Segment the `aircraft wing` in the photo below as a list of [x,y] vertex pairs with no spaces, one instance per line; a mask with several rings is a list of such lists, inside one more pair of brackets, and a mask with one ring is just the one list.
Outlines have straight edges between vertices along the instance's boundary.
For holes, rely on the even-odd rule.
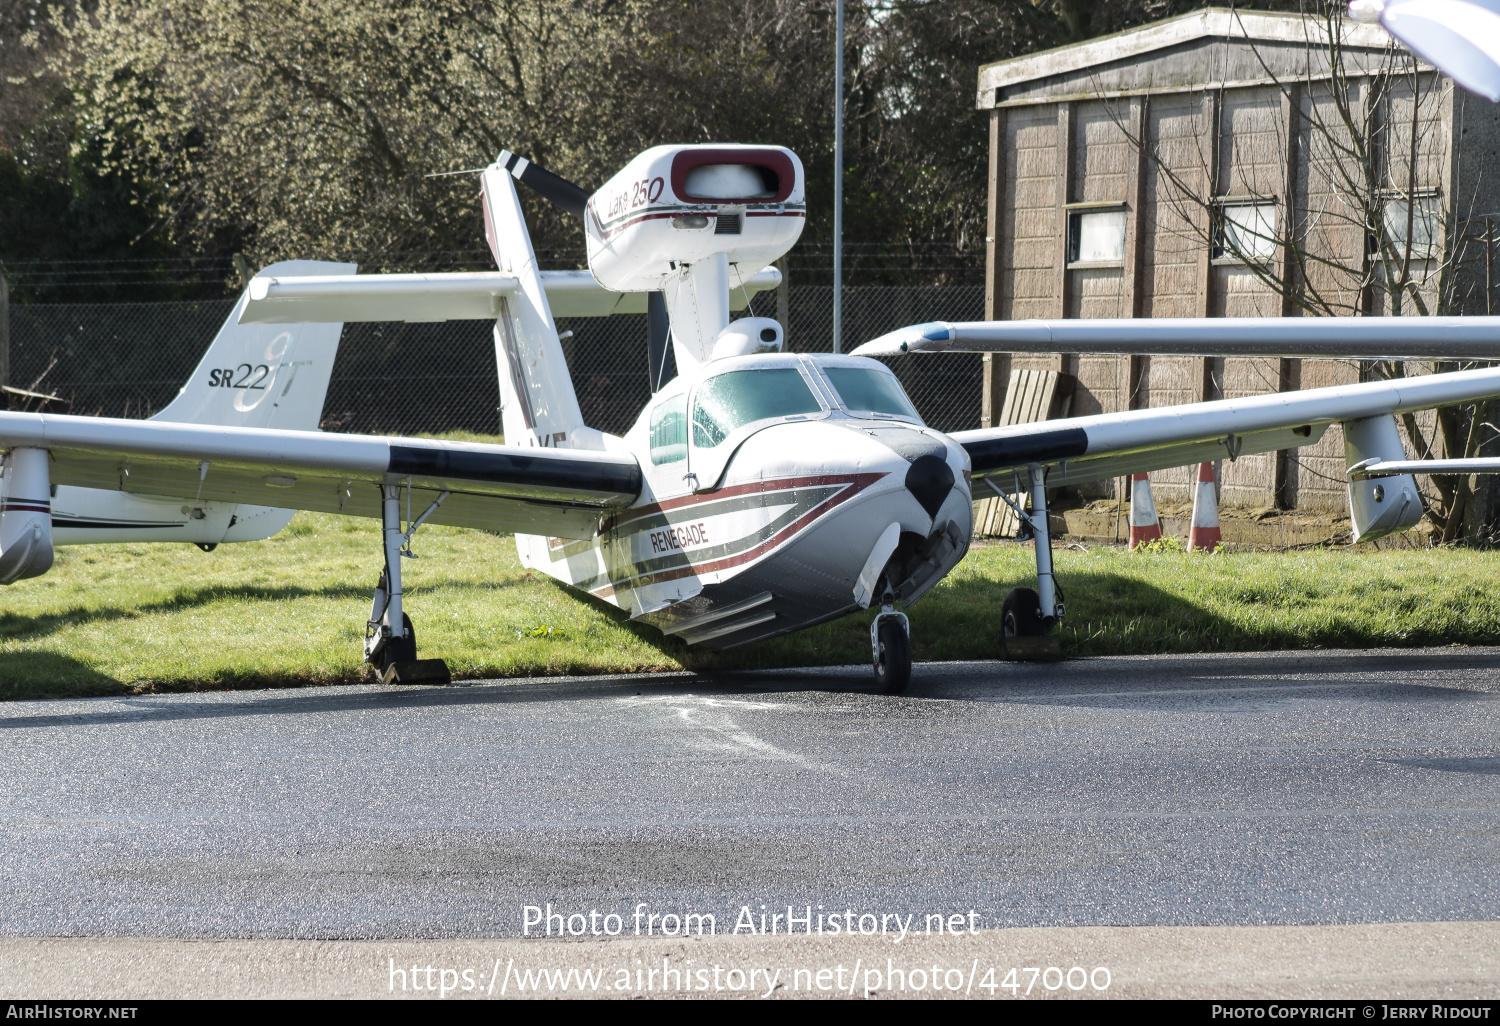
[[892,356],[910,353],[964,352],[1123,355],[1204,356],[1424,360],[1500,360],[1500,317],[1465,316],[1457,317],[1347,317],[1078,319],[969,322],[932,322],[901,328],[858,346],[852,355]]
[[994,477],[997,485],[1015,483],[1029,488],[1031,465],[1045,468],[1047,485],[1064,485],[1308,445],[1319,440],[1331,423],[1354,421],[1500,395],[1500,367],[1305,390],[959,432],[950,435],[968,451],[975,478]]
[[[500,313],[499,300],[514,293],[520,285],[514,276],[498,272],[466,272],[458,273],[341,275],[313,277],[258,276],[251,281],[240,324],[397,321],[432,322],[455,320],[494,320]],[[647,312],[648,292],[619,293],[603,288],[588,271],[541,271],[540,276],[553,317],[590,317]],[[731,281],[731,309],[744,309],[753,294],[779,287],[782,277],[777,269],[769,266],[741,281]]]
[[521,532],[571,538],[593,538],[601,516],[630,505],[642,491],[642,472],[630,454],[297,431],[243,428],[0,411],[0,450],[21,447],[50,451],[53,483],[155,495],[179,496],[380,518],[382,485],[409,482],[411,516],[419,515],[444,492],[450,493],[429,522],[500,532]]

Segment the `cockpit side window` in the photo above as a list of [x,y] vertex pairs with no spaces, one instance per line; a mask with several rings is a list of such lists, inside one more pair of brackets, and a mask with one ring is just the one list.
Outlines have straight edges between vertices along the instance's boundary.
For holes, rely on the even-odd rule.
[[822,369],[839,394],[844,405],[851,411],[861,411],[920,419],[918,414],[893,376],[875,368],[826,366]]
[[652,411],[650,426],[650,454],[653,464],[658,465],[684,460],[687,454],[687,437],[686,394],[680,394],[664,401]]
[[707,378],[697,387],[693,415],[693,443],[699,448],[714,448],[739,427],[760,420],[790,416],[821,413],[823,408],[798,370],[791,368],[756,368],[727,372]]

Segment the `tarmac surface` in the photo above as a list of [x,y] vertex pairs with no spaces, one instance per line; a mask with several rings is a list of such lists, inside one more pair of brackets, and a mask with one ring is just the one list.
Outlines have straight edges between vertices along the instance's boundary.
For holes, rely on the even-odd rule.
[[[498,682],[436,688],[350,687],[0,704],[6,772],[0,776],[0,937],[496,939],[542,934],[657,938],[689,913],[713,916],[715,934],[786,935],[788,905],[825,933],[798,942],[888,944],[904,916],[916,932],[936,918],[968,939],[1014,937],[1017,927],[1230,927],[1426,923],[1418,948],[1466,924],[1493,968],[1500,951],[1500,650],[1456,649],[1088,659],[1058,664],[919,664],[903,697],[870,694],[868,668]],[[874,938],[829,939],[834,915],[856,932],[881,921]],[[1480,993],[1495,993],[1493,971],[1464,972]],[[54,942],[12,940],[0,944],[0,964],[12,964],[18,945]]]

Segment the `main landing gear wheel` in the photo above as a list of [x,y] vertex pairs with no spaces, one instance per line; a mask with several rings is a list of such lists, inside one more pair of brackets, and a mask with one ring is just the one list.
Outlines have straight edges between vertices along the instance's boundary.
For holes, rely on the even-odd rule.
[[1041,637],[1048,633],[1047,625],[1040,615],[1041,602],[1037,592],[1028,588],[1016,588],[1008,592],[1002,603],[1002,632],[1004,637]]
[[403,612],[402,619],[405,636],[401,638],[390,638],[377,655],[378,669],[382,675],[396,662],[416,660],[417,649],[414,628],[410,617]]
[[874,668],[878,691],[884,694],[900,694],[909,682],[911,670],[911,655],[909,635],[903,623],[893,618],[879,620],[877,627],[876,658]]

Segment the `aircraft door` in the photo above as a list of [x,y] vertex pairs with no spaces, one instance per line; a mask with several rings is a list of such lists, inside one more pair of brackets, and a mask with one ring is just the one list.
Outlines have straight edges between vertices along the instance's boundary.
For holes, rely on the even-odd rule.
[[692,490],[692,483],[689,478],[687,398],[686,391],[661,399],[651,410],[649,421],[649,466],[647,471],[653,492],[658,500],[685,494]]

